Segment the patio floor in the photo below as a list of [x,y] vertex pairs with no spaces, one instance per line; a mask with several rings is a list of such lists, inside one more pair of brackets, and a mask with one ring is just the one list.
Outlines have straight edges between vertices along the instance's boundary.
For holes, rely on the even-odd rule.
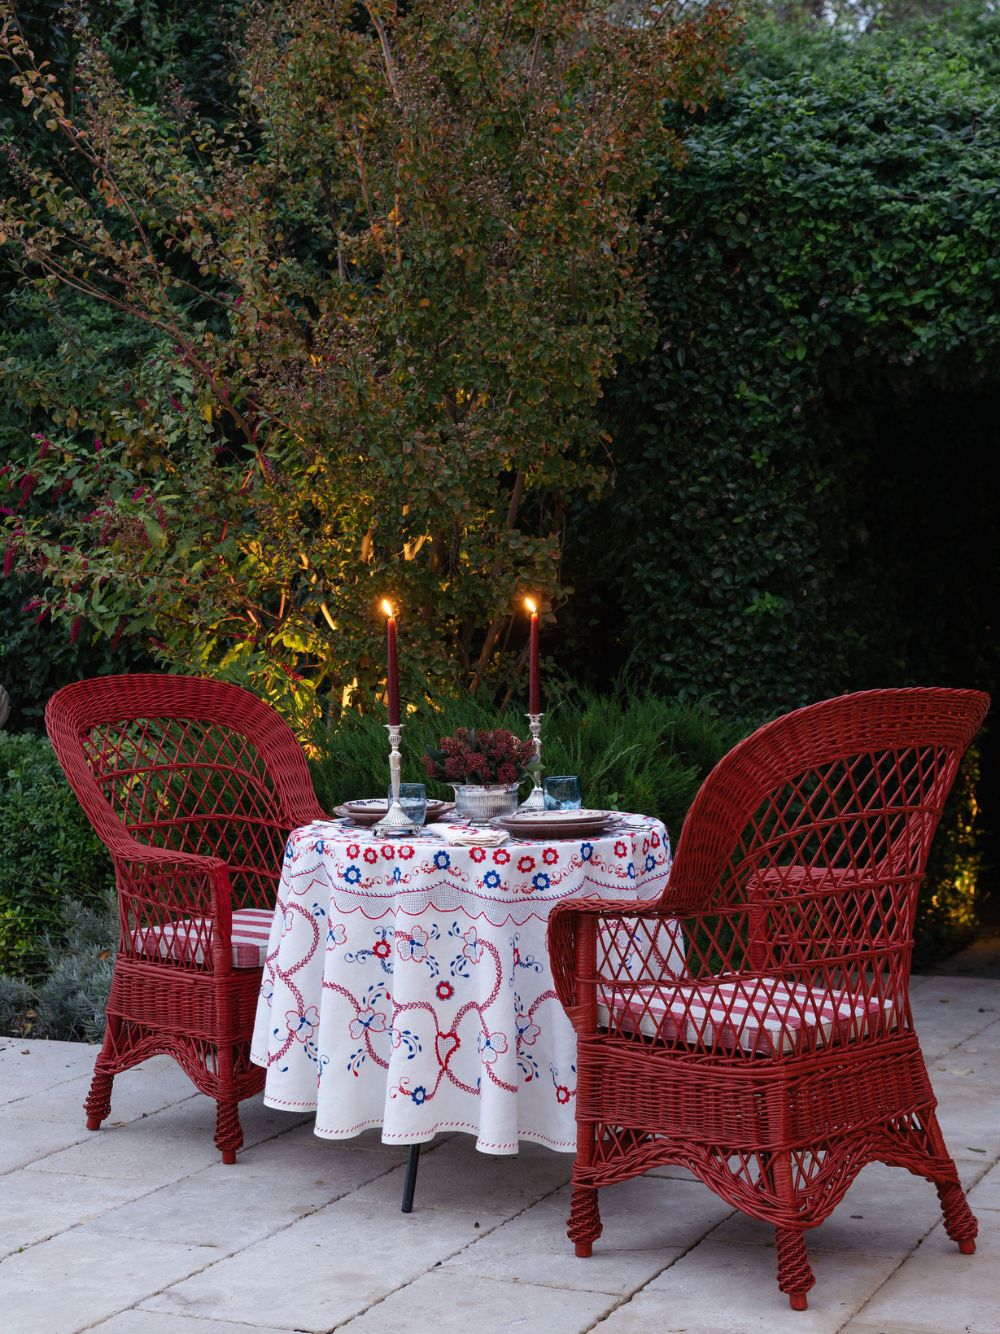
[[157,1059],[117,1080],[111,1117],[100,1134],[87,1133],[81,1111],[95,1050],[85,1045],[0,1039],[0,1324],[6,1334],[64,1334],[90,1328],[105,1334],[235,1334],[344,1330],[353,1334],[542,1331],[546,1334],[795,1331],[799,1334],[996,1334],[1000,1329],[1000,1071],[1000,979],[928,975],[913,980],[916,1021],[940,1103],[939,1118],[981,1224],[978,1254],[963,1257],[943,1233],[933,1186],[896,1169],[866,1168],[835,1215],[808,1239],[817,1280],[807,1313],[793,1314],[777,1288],[770,1230],[735,1214],[684,1172],[667,1168],[602,1193],[605,1232],[590,1260],[576,1260],[564,1232],[570,1158],[528,1144],[516,1158],[477,1155],[469,1136],[441,1137],[423,1158],[414,1214],[399,1212],[405,1151],[382,1146],[375,1133],[341,1144],[317,1140],[307,1120],[244,1103],[245,1147],[234,1168],[221,1165],[212,1142],[214,1110],[169,1060]]

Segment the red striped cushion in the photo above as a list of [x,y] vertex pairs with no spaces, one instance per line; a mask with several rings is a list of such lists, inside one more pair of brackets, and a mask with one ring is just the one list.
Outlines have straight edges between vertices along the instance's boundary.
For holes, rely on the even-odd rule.
[[[138,952],[166,959],[202,964],[211,945],[211,921],[203,918],[194,918],[136,931],[133,942]],[[262,909],[240,909],[232,913],[231,953],[233,968],[254,968],[263,967],[274,911]]]
[[[787,983],[777,978],[765,976],[731,981],[678,983],[660,988],[646,988],[612,1000],[616,1029],[641,1032],[650,1037],[725,1050],[742,1048],[750,1053],[772,1055],[792,1052],[808,1045],[818,1029],[821,1045],[833,1040],[849,1040],[868,1032],[879,1014],[893,1010],[892,1001]],[[598,1023],[609,1026],[609,1009],[606,995],[598,1001]]]

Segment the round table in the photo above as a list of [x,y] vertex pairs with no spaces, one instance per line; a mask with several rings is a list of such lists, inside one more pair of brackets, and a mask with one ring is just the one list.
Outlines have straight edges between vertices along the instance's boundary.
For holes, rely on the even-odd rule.
[[522,1137],[565,1152],[575,1150],[575,1035],[554,991],[545,942],[548,912],[556,901],[579,895],[634,901],[659,897],[670,869],[670,846],[665,827],[654,818],[622,814],[602,835],[583,840],[509,841],[498,847],[454,846],[428,831],[402,841],[388,841],[342,821],[316,822],[294,831],[287,844],[250,1057],[267,1070],[264,1102],[275,1109],[315,1110],[317,1136],[343,1139],[380,1125],[384,1142],[418,1144],[445,1130],[475,1133],[479,1150],[495,1154],[515,1153]]

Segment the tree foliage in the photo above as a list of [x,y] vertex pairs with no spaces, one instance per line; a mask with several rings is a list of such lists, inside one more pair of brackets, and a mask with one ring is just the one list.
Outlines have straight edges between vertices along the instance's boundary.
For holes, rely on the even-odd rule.
[[146,634],[163,662],[248,676],[303,717],[352,699],[364,705],[380,687],[377,598],[389,594],[404,608],[410,692],[512,680],[523,657],[510,615],[517,592],[529,587],[557,606],[567,498],[601,491],[608,466],[595,404],[619,357],[638,351],[650,325],[640,265],[637,204],[659,168],[680,159],[680,132],[659,114],[665,99],[695,107],[713,93],[733,20],[711,5],[695,22],[618,21],[614,8],[507,0],[409,5],[294,2],[251,6],[234,59],[234,108],[224,125],[201,117],[177,87],[153,106],[123,87],[99,41],[80,27],[75,103],[31,50],[5,6],[1,45],[26,111],[61,144],[55,158],[15,156],[16,193],[0,211],[0,231],[53,323],[75,325],[81,296],[108,306],[132,333],[134,353],[101,372],[97,397],[68,403],[64,379],[47,404],[51,419],[32,466],[11,476],[17,567],[41,570],[49,586],[39,611],[113,635]]

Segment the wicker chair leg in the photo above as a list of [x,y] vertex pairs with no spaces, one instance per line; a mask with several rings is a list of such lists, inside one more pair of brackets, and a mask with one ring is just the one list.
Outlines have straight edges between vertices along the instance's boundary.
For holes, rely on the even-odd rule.
[[807,1310],[807,1293],[816,1282],[809,1261],[802,1230],[778,1227],[776,1231],[779,1288],[788,1295],[791,1308],[797,1311]]
[[978,1223],[967,1202],[964,1190],[958,1182],[938,1182],[936,1186],[944,1217],[944,1225],[948,1236],[958,1244],[960,1251],[964,1254],[971,1254],[975,1252]]
[[568,1237],[575,1243],[575,1254],[579,1257],[589,1257],[592,1253],[593,1242],[599,1238],[603,1229],[600,1217],[597,1188],[574,1185],[571,1198],[571,1209],[567,1232]]
[[109,1115],[111,1108],[111,1094],[114,1076],[99,1069],[101,1057],[98,1057],[98,1066],[93,1076],[88,1096],[84,1104],[87,1129],[93,1131],[100,1129],[101,1123]]
[[221,1153],[223,1164],[232,1165],[236,1160],[236,1153],[243,1143],[243,1137],[238,1108],[238,1100],[218,1100],[215,1142]]

